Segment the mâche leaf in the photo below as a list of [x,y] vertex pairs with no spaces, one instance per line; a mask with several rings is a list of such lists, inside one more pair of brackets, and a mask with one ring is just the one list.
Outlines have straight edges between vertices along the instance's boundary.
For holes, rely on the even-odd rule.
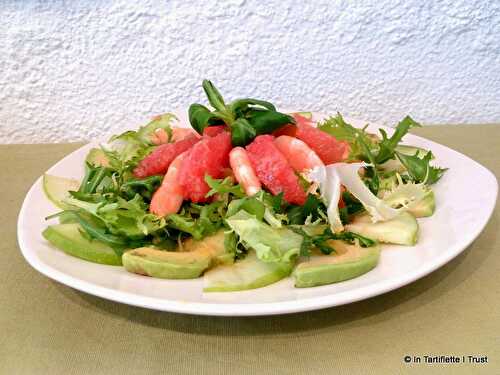
[[216,123],[219,118],[210,111],[210,110],[203,105],[196,103],[190,105],[188,112],[189,120],[191,125],[194,130],[200,134],[203,134],[204,129],[212,123]]
[[274,110],[261,110],[253,109],[248,112],[246,116],[247,120],[255,130],[257,135],[271,133],[276,130],[288,124],[293,124],[296,122],[292,116],[278,112]]
[[224,112],[227,110],[226,105],[222,96],[215,86],[213,84],[211,81],[205,79],[202,84],[203,90],[204,90],[209,102],[217,111]]
[[203,134],[203,130],[208,126],[219,124],[226,124],[231,133],[232,144],[235,146],[244,146],[250,143],[257,135],[264,134],[269,134],[287,124],[294,123],[293,117],[283,113],[278,112],[273,104],[262,100],[250,98],[238,99],[227,105],[225,100],[212,82],[208,80],[204,80],[202,85],[209,102],[214,109],[213,111],[202,105],[197,103],[192,104],[189,109],[189,118],[191,125],[199,134]]
[[232,124],[230,128],[231,130],[231,138],[233,146],[244,146],[249,143],[255,138],[257,134],[256,130],[248,120],[244,118],[237,118]]

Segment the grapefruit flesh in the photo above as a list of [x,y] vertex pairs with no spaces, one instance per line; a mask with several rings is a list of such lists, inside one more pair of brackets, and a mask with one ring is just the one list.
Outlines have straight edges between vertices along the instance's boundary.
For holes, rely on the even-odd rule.
[[325,165],[331,164],[343,161],[347,159],[350,151],[350,148],[348,143],[344,141],[340,141],[331,135],[315,127],[314,126],[312,121],[298,114],[294,114],[293,116],[296,121],[297,130],[295,136],[304,142],[318,155]]
[[274,144],[274,137],[270,135],[262,135],[255,138],[253,142],[246,146],[248,156],[257,176],[261,182],[272,194],[277,195],[282,192],[285,200],[289,203],[303,205],[306,199],[306,195],[299,183],[298,178],[284,156]]
[[231,149],[231,136],[229,132],[224,131],[212,137],[204,136],[201,141],[195,144],[188,152],[181,165],[179,173],[179,183],[183,190],[184,198],[190,200],[195,203],[207,202],[209,199],[205,197],[210,188],[205,181],[205,175],[209,175],[213,178],[223,178],[225,170],[229,165],[229,153]]
[[227,127],[224,125],[217,125],[213,126],[210,126],[206,127],[203,131],[203,136],[214,137],[219,134],[227,130]]
[[188,150],[200,140],[194,134],[176,142],[163,144],[154,149],[154,151],[143,159],[139,163],[133,172],[134,176],[138,178],[143,178],[154,175],[165,174],[173,160],[180,154]]

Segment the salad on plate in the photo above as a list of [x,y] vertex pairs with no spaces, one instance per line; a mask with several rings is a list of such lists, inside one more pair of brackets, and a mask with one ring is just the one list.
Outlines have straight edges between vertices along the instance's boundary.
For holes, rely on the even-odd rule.
[[421,126],[408,116],[399,122],[390,137],[382,128],[377,135],[352,126],[339,114],[316,121],[310,112],[283,113],[267,101],[245,98],[227,103],[213,84],[206,79],[202,84],[210,106],[192,104],[189,108],[189,128],[183,127],[174,113],[162,114],[137,130],[115,135],[106,143],[90,151],[85,160],[85,173],[82,181],[44,174],[43,184],[46,195],[60,210],[47,218],[59,220],[42,231],[44,238],[57,248],[69,254],[91,262],[122,267],[135,274],[167,279],[204,278],[204,292],[225,292],[260,288],[291,276],[296,287],[311,287],[339,282],[361,276],[378,265],[382,243],[414,246],[418,239],[419,226],[417,218],[431,216],[435,209],[435,197],[431,187],[446,170],[432,165],[432,151],[400,143],[410,128]]

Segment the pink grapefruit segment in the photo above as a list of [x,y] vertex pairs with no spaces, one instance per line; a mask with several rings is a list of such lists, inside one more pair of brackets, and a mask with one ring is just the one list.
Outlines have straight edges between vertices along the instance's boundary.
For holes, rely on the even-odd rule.
[[210,189],[205,180],[205,175],[209,175],[214,178],[220,178],[224,176],[225,169],[229,166],[229,153],[231,149],[231,136],[229,132],[224,131],[212,137],[206,136],[189,150],[181,165],[179,173],[179,183],[183,190],[184,198],[196,203],[207,202],[206,195]]
[[138,178],[143,178],[154,175],[165,174],[175,157],[183,152],[188,150],[200,140],[196,136],[192,135],[174,143],[168,143],[160,145],[150,154],[141,161],[139,163],[133,172],[134,176]]
[[331,164],[343,161],[347,159],[350,151],[350,147],[348,143],[344,141],[340,141],[331,135],[316,128],[312,121],[298,114],[294,114],[293,116],[297,124],[297,130],[295,136],[304,142],[318,155],[325,165]]
[[262,183],[272,194],[276,195],[283,192],[285,200],[290,203],[301,205],[305,203],[306,195],[299,183],[298,178],[284,156],[274,144],[274,137],[270,135],[262,135],[255,138],[253,142],[246,146],[247,153],[257,176]]
[[210,126],[206,127],[203,131],[203,136],[214,137],[219,134],[227,130],[227,127],[224,125],[213,125],[215,126]]

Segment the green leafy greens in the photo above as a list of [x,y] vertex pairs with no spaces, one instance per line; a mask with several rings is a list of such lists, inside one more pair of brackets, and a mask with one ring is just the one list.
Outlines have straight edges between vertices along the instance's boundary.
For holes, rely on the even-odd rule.
[[226,124],[231,132],[232,142],[233,146],[243,146],[251,142],[257,135],[269,133],[287,124],[295,122],[293,117],[277,111],[273,104],[265,101],[251,98],[238,99],[227,105],[222,96],[210,80],[204,80],[202,86],[210,104],[215,110],[211,111],[206,107],[197,103],[191,105],[188,112],[191,125],[198,133],[203,134],[204,129],[208,126]]
[[406,169],[410,179],[416,182],[423,182],[430,184],[436,183],[446,170],[430,166],[429,163],[432,158],[432,153],[428,152],[424,157],[418,156],[418,152],[414,155],[408,155],[397,151],[397,147],[403,138],[411,128],[422,126],[409,116],[407,116],[398,123],[391,137],[388,136],[385,130],[379,129],[380,137],[367,133],[366,128],[360,129],[354,127],[346,122],[340,113],[327,119],[317,127],[341,140],[345,140],[349,142],[351,146],[350,160],[361,160],[371,164],[366,169],[365,181],[374,195],[378,192],[381,178],[379,168],[384,163],[392,159],[396,159],[400,161]]
[[429,185],[433,184],[438,181],[447,169],[430,166],[430,162],[433,157],[431,150],[422,158],[420,158],[417,153],[414,155],[406,155],[400,152],[396,152],[397,157],[405,167],[413,181],[419,183],[421,182]]
[[347,232],[333,233],[330,228],[323,225],[313,226],[304,226],[289,226],[296,233],[301,235],[304,239],[300,249],[300,256],[309,257],[311,248],[316,248],[326,255],[328,255],[335,251],[335,250],[328,241],[331,240],[341,240],[351,244],[357,243],[362,247],[370,247],[376,245],[376,241],[370,239],[352,232]]

